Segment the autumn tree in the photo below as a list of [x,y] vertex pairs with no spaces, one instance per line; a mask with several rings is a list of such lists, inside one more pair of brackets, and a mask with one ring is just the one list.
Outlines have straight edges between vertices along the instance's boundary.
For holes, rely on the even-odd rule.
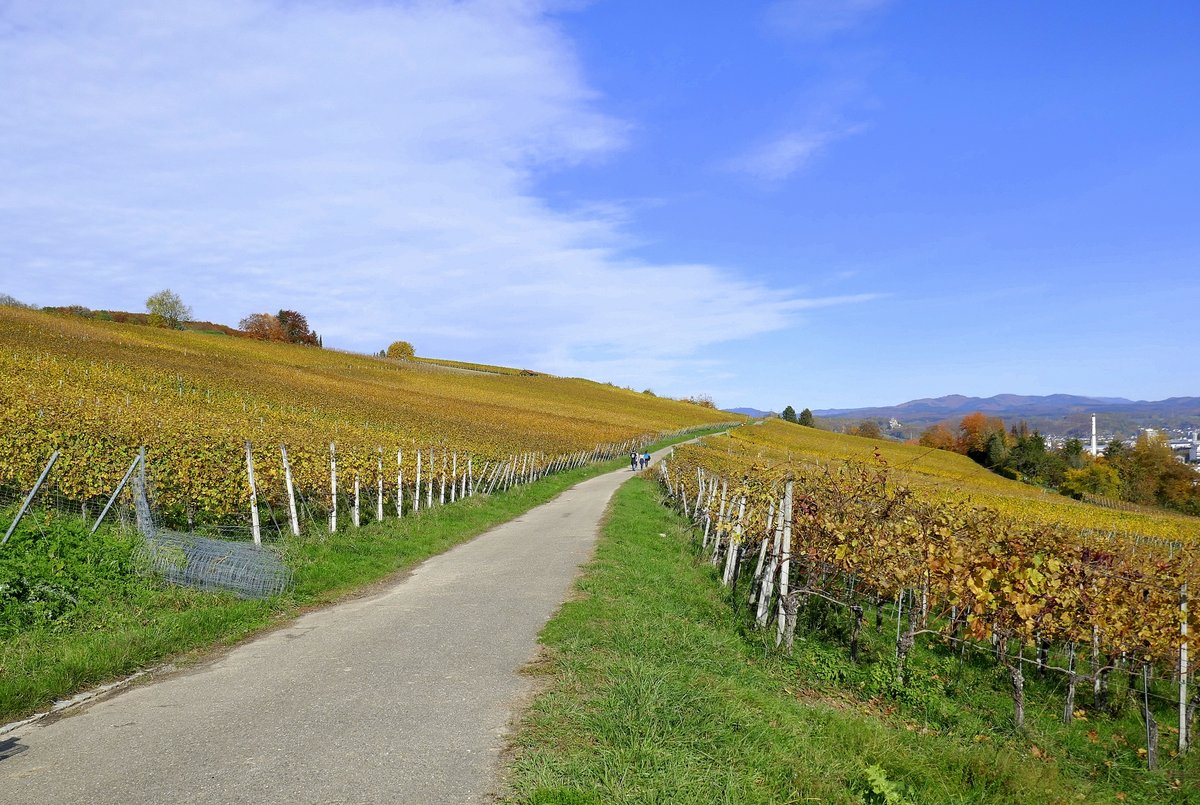
[[397,359],[410,360],[415,357],[415,351],[413,345],[407,341],[394,341],[387,349],[386,353],[387,357]]
[[918,443],[922,446],[952,451],[956,449],[957,441],[953,432],[944,425],[939,423],[931,426],[922,432]]
[[1200,485],[1195,471],[1176,460],[1166,438],[1160,434],[1143,432],[1133,447],[1105,451],[1112,456],[1106,460],[1117,470],[1121,480],[1121,497],[1132,502],[1147,505],[1161,505],[1190,514],[1200,514]]
[[319,346],[319,341],[317,334],[310,329],[305,316],[297,311],[287,310],[281,310],[275,315],[284,334],[284,340],[292,343],[311,346]]
[[267,313],[253,313],[239,321],[239,328],[249,336],[260,340],[271,341],[286,341],[287,337],[283,326],[277,317]]
[[801,412],[798,419],[798,424],[808,427],[815,427],[815,423],[812,411],[806,407]]
[[239,322],[239,328],[249,336],[261,340],[286,342],[310,346],[320,346],[319,336],[310,329],[305,316],[298,312],[290,310],[280,310],[277,314],[261,313],[251,314]]
[[146,309],[149,314],[149,323],[154,326],[165,327],[173,329],[182,329],[183,322],[192,316],[192,309],[185,304],[179,295],[169,289],[165,289],[148,297],[145,303]]
[[877,422],[873,420],[863,420],[857,427],[852,429],[851,434],[866,438],[881,438],[882,434],[881,430]]
[[1104,464],[1092,464],[1078,469],[1068,469],[1059,487],[1060,493],[1078,499],[1088,494],[1104,497],[1117,497],[1120,492],[1120,478],[1115,469]]
[[789,422],[795,423],[797,422],[797,418],[795,410],[790,404],[783,409],[781,416],[782,419]]
[[989,443],[993,434],[997,433],[1007,446],[1005,430],[1003,422],[999,417],[989,417],[981,412],[974,412],[964,417],[960,422],[957,449],[978,463],[988,466],[989,450]]

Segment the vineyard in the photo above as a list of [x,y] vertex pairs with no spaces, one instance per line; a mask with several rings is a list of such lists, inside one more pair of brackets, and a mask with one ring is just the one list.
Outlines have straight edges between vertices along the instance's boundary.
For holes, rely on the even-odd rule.
[[[112,492],[143,445],[156,505],[167,519],[188,524],[244,516],[250,507],[248,442],[259,504],[287,510],[287,473],[304,506],[323,517],[350,490],[374,491],[381,507],[385,480],[393,498],[402,484],[414,501],[420,461],[427,495],[455,496],[467,487],[523,473],[527,476],[661,434],[700,426],[728,416],[690,404],[646,396],[588,381],[542,375],[458,372],[424,364],[210,334],[143,327],[0,307],[0,489],[28,490],[53,451],[61,451],[53,478],[57,493],[76,502],[101,500]],[[337,479],[331,485],[331,459],[336,460]]]
[[844,612],[849,624],[849,653],[855,658],[867,612],[874,607],[876,628],[894,616],[896,685],[904,685],[908,655],[918,637],[992,655],[1008,673],[1016,725],[1023,723],[1025,670],[1063,675],[1063,720],[1069,723],[1083,701],[1103,711],[1114,679],[1121,679],[1125,694],[1136,695],[1145,725],[1145,751],[1149,765],[1156,764],[1159,723],[1177,724],[1179,753],[1188,747],[1199,699],[1188,662],[1188,638],[1200,625],[1195,606],[1188,607],[1188,590],[1200,590],[1200,553],[1195,542],[1200,521],[1168,515],[1117,511],[1081,504],[987,474],[961,456],[831,434],[781,422],[768,422],[676,449],[659,476],[678,506],[695,522],[700,543],[728,587],[748,578],[749,591],[735,594],[759,628],[770,629],[778,644],[790,647],[799,614],[816,601]]

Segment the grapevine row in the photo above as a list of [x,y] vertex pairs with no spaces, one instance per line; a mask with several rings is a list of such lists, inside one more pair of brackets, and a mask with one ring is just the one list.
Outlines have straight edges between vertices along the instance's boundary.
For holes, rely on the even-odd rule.
[[[764,459],[762,428],[698,445],[680,446],[659,474],[668,491],[701,531],[700,540],[728,586],[740,576],[750,577],[752,613],[760,627],[775,620],[778,642],[790,641],[796,612],[810,595],[850,607],[856,619],[850,650],[854,653],[865,604],[892,601],[908,613],[897,632],[898,675],[903,677],[908,653],[919,634],[937,634],[954,641],[987,641],[1010,672],[1018,723],[1023,719],[1023,646],[1035,646],[1042,665],[1050,644],[1062,645],[1069,664],[1069,699],[1080,681],[1090,682],[1098,698],[1113,668],[1123,666],[1178,679],[1182,748],[1200,696],[1187,699],[1187,636],[1200,627],[1196,607],[1186,607],[1187,591],[1200,589],[1200,559],[1194,543],[1159,539],[1133,540],[1025,516],[1012,516],[965,498],[931,494],[929,490],[897,483],[887,460],[813,463],[797,460],[774,463]],[[1092,673],[1086,679],[1079,670],[1085,659]]]

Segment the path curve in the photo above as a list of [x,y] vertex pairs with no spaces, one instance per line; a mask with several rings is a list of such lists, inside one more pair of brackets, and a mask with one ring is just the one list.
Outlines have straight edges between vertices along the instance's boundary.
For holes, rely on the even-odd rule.
[[57,720],[47,719],[0,737],[0,803],[478,803],[490,801],[496,790],[505,734],[520,704],[532,691],[532,682],[518,671],[535,656],[538,632],[566,598],[581,565],[590,557],[603,513],[613,492],[633,474],[626,469],[585,481],[551,501],[417,566],[412,574],[379,593],[302,616],[290,625],[235,648],[210,662],[155,683],[129,689]]

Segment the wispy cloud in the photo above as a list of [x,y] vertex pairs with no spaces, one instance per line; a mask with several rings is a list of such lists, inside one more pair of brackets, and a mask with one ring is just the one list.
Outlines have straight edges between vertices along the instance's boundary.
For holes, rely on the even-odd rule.
[[792,36],[808,40],[820,40],[856,28],[864,23],[874,14],[890,4],[891,0],[777,0],[767,9],[767,22],[774,29]]
[[788,132],[756,145],[727,162],[725,167],[733,171],[747,174],[757,179],[772,182],[785,179],[807,167],[825,148],[835,141],[862,131],[864,127],[860,125],[845,125],[831,128],[806,128]]
[[[91,2],[16,0],[0,7],[0,106],[10,111],[0,141],[0,290],[37,303],[135,309],[154,290],[173,287],[202,318],[232,322],[253,311],[299,308],[330,345],[373,352],[396,338],[412,340],[421,353],[483,358],[634,382],[648,374],[688,381],[707,345],[783,328],[813,304],[853,304],[858,298],[807,299],[796,289],[769,288],[716,266],[631,260],[622,209],[590,204],[571,214],[552,209],[531,190],[538,172],[607,156],[623,146],[627,125],[602,113],[566,39],[531,3],[489,2],[392,4],[211,0]],[[786,175],[828,141],[795,141],[760,159],[764,175]]]

